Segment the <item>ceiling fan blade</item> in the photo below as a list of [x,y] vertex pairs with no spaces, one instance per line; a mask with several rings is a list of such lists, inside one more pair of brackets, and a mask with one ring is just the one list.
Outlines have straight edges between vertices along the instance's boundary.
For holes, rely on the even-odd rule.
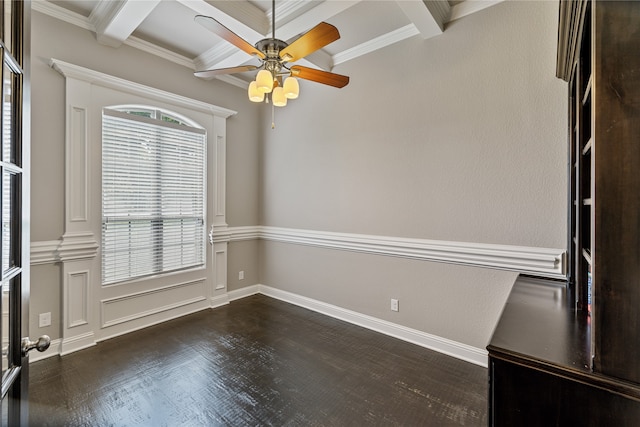
[[210,79],[218,75],[229,74],[250,71],[257,69],[259,67],[252,65],[247,65],[243,66],[223,68],[209,70],[199,71],[194,72],[194,76],[205,79]]
[[321,22],[281,51],[280,52],[280,58],[285,61],[296,61],[340,38],[340,34],[336,27],[325,22]]
[[233,45],[251,55],[255,55],[263,59],[266,57],[264,53],[259,50],[213,18],[205,15],[197,15],[194,19],[196,22]]
[[349,77],[342,75],[306,67],[297,65],[290,68],[290,70],[293,76],[304,79],[332,86],[337,88],[341,88],[345,86],[349,83]]

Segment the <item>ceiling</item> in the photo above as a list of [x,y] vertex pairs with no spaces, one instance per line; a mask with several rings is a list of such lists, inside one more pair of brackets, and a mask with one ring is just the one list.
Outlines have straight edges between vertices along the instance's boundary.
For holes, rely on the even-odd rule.
[[[34,9],[94,32],[97,40],[101,43],[116,48],[124,44],[140,49],[196,70],[230,67],[247,64],[260,64],[257,60],[194,22],[194,16],[198,14],[211,16],[251,44],[271,36],[271,0],[37,0],[32,3]],[[499,3],[504,0],[388,0],[276,0],[275,11],[276,38],[291,42],[320,22],[325,21],[337,27],[342,38],[295,63],[328,71],[335,66],[407,38],[417,36],[425,39],[437,36],[446,30],[447,23]],[[255,73],[250,72],[216,77],[234,85],[245,87]]]

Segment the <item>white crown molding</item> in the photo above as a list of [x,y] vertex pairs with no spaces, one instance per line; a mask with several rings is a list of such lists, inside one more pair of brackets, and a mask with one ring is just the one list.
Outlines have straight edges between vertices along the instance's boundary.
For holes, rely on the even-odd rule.
[[49,1],[41,0],[32,1],[32,9],[39,12],[46,14],[52,17],[90,31],[95,31],[95,27],[88,18],[59,6]]
[[[300,0],[286,0],[280,2],[276,4],[275,12],[276,18],[276,28],[279,23],[287,19],[291,16],[295,16],[298,12],[307,8],[307,2]],[[270,23],[272,19],[272,10],[270,9],[265,13]]]
[[147,86],[89,69],[55,59],[50,59],[50,66],[66,77],[88,82],[92,84],[104,87],[111,88],[170,103],[194,110],[215,115],[224,118],[237,114],[237,112],[200,101]]
[[448,23],[453,21],[472,14],[480,11],[500,3],[504,2],[506,0],[467,0],[452,6],[450,15]]
[[249,82],[247,82],[237,77],[230,75],[220,75],[215,78],[226,83],[237,87],[243,89],[247,90],[249,85]]
[[193,62],[197,70],[206,70],[218,63],[237,51],[237,48],[228,42],[223,41],[216,44],[212,47],[198,56]]
[[449,20],[451,9],[449,2],[446,0],[438,0],[434,1],[424,2],[425,6],[429,9],[435,20],[443,25]]
[[408,24],[408,25],[388,33],[375,38],[334,55],[332,58],[334,66],[354,59],[358,57],[369,53],[401,41],[419,34],[419,31],[414,24]]
[[134,36],[129,36],[124,42],[124,44],[131,47],[156,56],[166,60],[188,68],[192,70],[196,69],[195,65],[193,60],[169,50]]

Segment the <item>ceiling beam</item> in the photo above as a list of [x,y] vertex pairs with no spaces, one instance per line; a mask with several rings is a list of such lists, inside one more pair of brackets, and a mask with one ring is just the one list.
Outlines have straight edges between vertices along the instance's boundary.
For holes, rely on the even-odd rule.
[[114,47],[119,47],[127,39],[158,4],[161,0],[148,0],[144,1],[126,0],[116,2],[105,0],[101,0],[91,13],[89,19],[95,29],[96,37],[98,41],[102,44]]
[[276,23],[276,33],[277,37],[283,40],[288,40],[303,34],[321,22],[325,21],[342,12],[358,4],[362,0],[344,0],[342,1],[325,1],[320,3],[315,7],[302,14],[281,27]]
[[448,1],[444,0],[396,0],[397,4],[418,30],[423,39],[427,39],[444,33],[444,27],[449,18],[451,11]]
[[[258,41],[264,38],[264,34],[239,20],[217,7],[213,4],[203,0],[176,0],[193,11],[197,14],[212,17],[237,35],[251,44],[254,44]],[[244,55],[250,57],[249,53]]]

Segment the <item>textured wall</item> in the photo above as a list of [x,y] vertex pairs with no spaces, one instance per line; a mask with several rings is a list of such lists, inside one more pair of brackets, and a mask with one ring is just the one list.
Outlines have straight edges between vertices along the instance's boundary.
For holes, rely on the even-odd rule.
[[[449,24],[443,35],[427,40],[414,37],[344,64],[333,71],[351,76],[351,83],[341,91],[304,82],[299,99],[277,113],[277,130],[265,132],[261,223],[270,226],[468,242],[493,243],[534,247],[565,248],[566,240],[566,85],[555,77],[557,2],[505,2]],[[266,242],[262,244],[261,279],[263,283],[482,348],[487,343],[514,278],[513,273],[347,253]],[[400,293],[401,311],[390,318],[389,298]]]

